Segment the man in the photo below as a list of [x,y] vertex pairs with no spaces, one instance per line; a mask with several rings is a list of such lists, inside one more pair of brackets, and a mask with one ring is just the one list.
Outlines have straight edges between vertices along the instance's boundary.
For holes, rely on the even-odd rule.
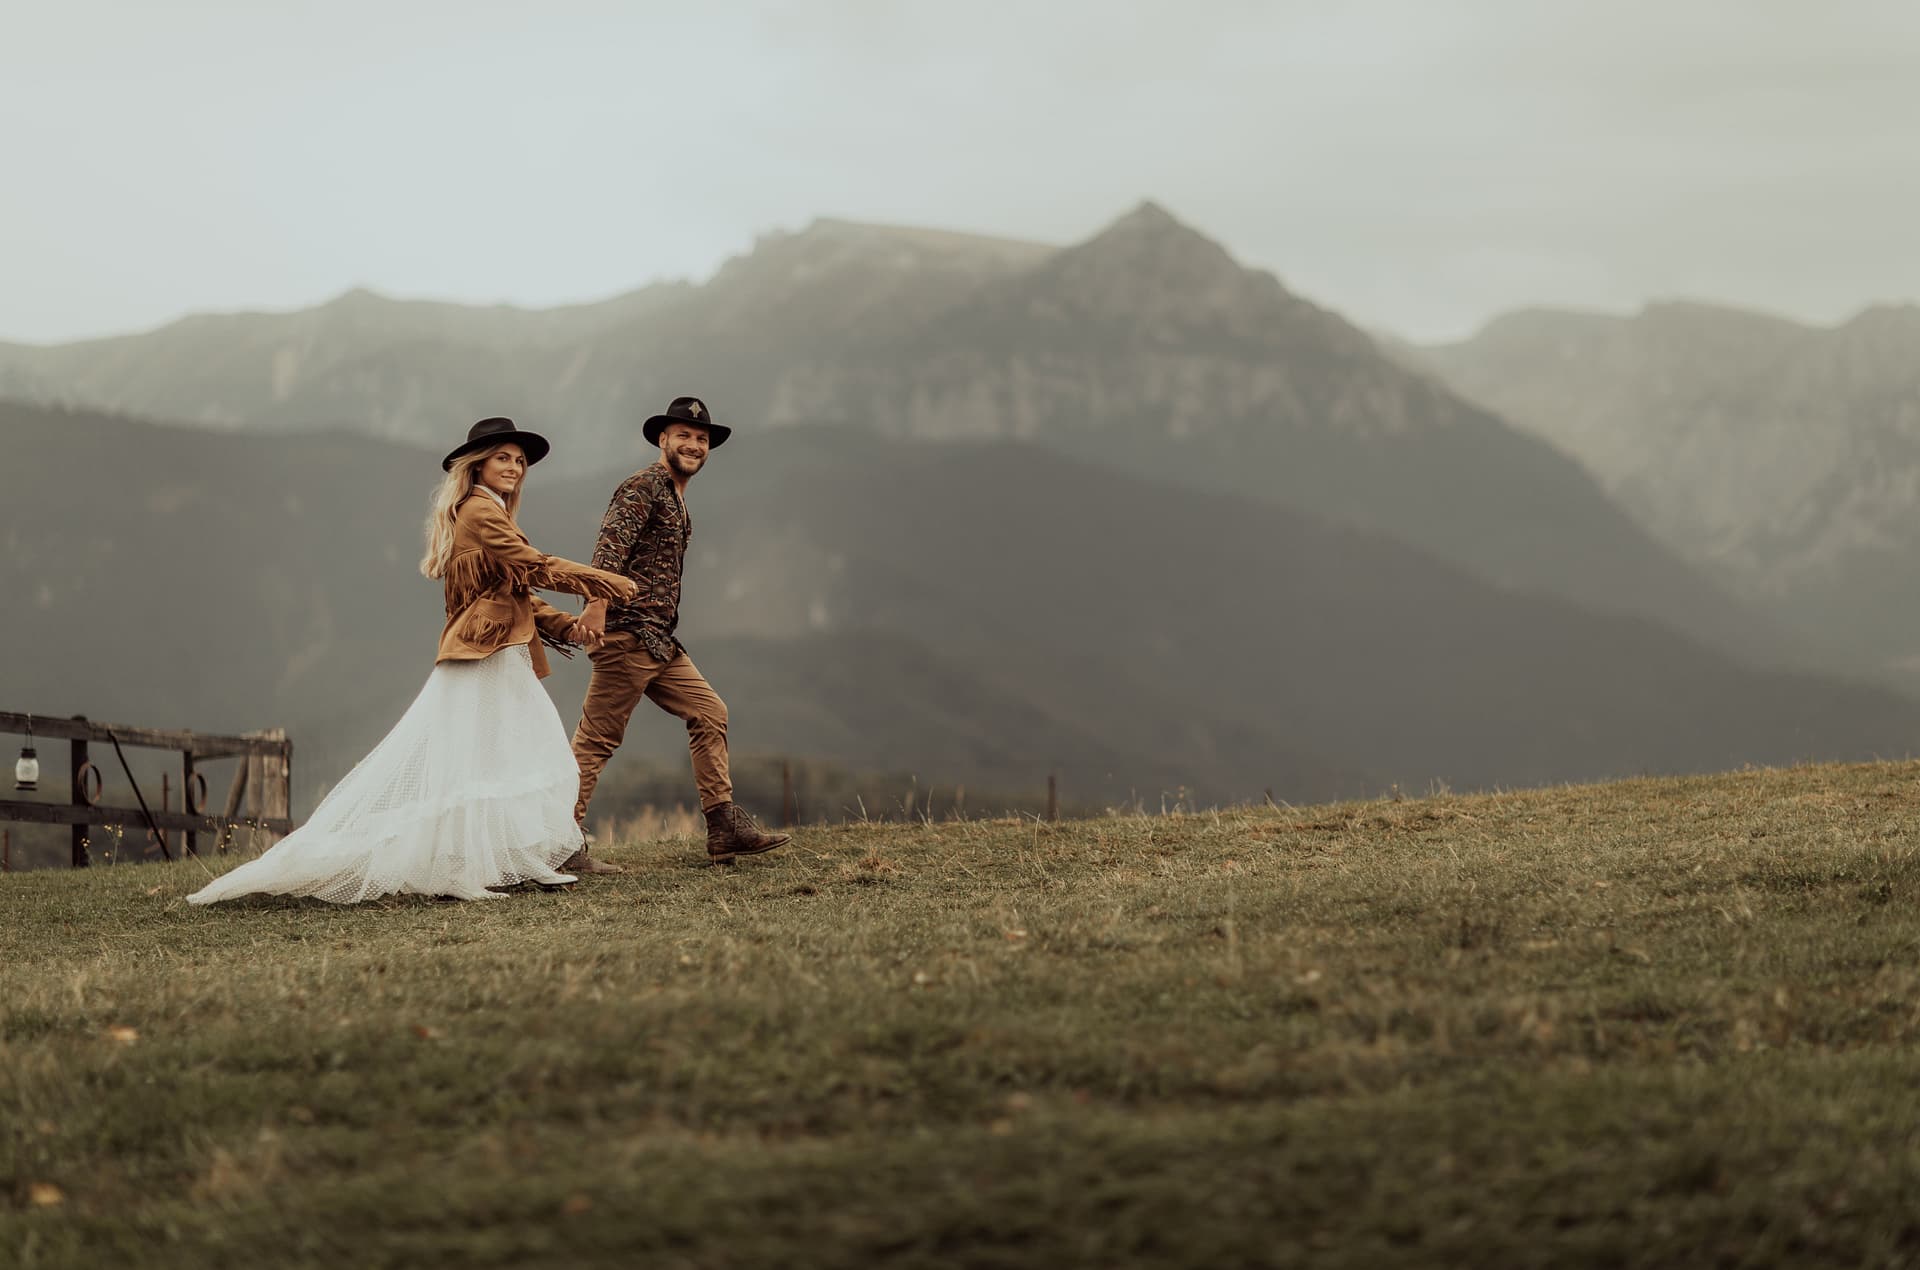
[[[675,637],[683,562],[692,529],[684,492],[709,455],[727,440],[732,429],[714,422],[702,400],[680,396],[642,427],[647,444],[660,447],[661,460],[628,478],[613,495],[592,558],[593,567],[630,577],[641,589],[633,599],[610,606],[606,600],[589,601],[577,632],[591,650],[593,672],[572,746],[581,774],[575,818],[584,827],[589,801],[607,761],[622,742],[631,714],[643,696],[686,723],[696,783],[708,830],[707,853],[714,864],[770,850],[790,841],[788,835],[766,833],[732,799],[727,743],[727,709]],[[572,873],[619,873],[622,868],[594,859],[584,846],[563,868]]]

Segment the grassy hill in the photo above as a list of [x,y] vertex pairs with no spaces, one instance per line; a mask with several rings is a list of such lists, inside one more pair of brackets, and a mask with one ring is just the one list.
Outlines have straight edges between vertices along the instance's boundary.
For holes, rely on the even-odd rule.
[[0,1259],[31,1267],[807,1265],[1843,1266],[1908,1264],[1920,1249],[1920,1151],[1911,1050],[1920,1037],[1918,765],[1778,769],[1500,795],[1062,823],[956,821],[805,830],[790,850],[733,870],[696,869],[690,840],[632,842],[611,850],[632,872],[574,890],[473,906],[407,901],[350,910],[276,901],[194,911],[182,899],[205,876],[196,862],[0,880]]

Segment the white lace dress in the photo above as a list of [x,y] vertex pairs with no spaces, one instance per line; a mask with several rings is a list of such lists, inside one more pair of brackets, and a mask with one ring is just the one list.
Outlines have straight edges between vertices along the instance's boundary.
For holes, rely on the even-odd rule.
[[582,843],[572,815],[579,773],[562,721],[532,668],[528,645],[509,646],[480,661],[446,661],[435,666],[421,692],[387,736],[326,796],[307,822],[262,855],[217,878],[187,899],[198,906],[250,894],[310,896],[344,905],[397,893],[476,899],[504,898],[488,888],[525,882],[566,883],[576,879],[555,871]]

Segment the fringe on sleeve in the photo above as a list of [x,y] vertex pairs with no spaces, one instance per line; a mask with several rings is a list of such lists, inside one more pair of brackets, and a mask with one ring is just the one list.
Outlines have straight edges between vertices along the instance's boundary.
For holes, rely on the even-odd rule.
[[593,599],[620,600],[628,597],[634,589],[631,581],[621,576],[557,557],[549,556],[543,565],[531,571],[530,585],[543,589],[570,593]]
[[535,589],[556,590],[602,598],[619,598],[624,582],[617,575],[605,574],[550,556],[539,562],[506,559],[483,550],[470,549],[455,556],[448,564],[445,581],[449,613],[456,611],[482,596],[497,591],[523,596]]

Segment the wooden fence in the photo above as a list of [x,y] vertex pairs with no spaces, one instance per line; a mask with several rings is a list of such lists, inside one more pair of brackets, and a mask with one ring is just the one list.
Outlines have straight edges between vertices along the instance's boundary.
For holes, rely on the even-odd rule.
[[[95,723],[82,716],[59,718],[0,711],[0,733],[32,738],[35,750],[42,739],[67,741],[67,801],[0,799],[0,821],[72,825],[71,862],[76,869],[90,865],[91,827],[115,826],[147,831],[163,858],[174,859],[172,840],[178,834],[184,854],[198,854],[204,834],[219,851],[227,848],[240,828],[263,832],[269,844],[290,831],[291,745],[282,729],[230,736]],[[169,778],[163,775],[160,799],[149,799],[135,778],[125,753],[127,747],[171,750],[180,754],[180,810],[173,810]],[[238,760],[222,810],[210,811],[204,764],[229,758]],[[101,805],[107,779],[104,768],[123,775],[137,805],[133,807]],[[40,755],[40,790],[58,788],[57,764]],[[19,793],[9,781],[6,791]]]

